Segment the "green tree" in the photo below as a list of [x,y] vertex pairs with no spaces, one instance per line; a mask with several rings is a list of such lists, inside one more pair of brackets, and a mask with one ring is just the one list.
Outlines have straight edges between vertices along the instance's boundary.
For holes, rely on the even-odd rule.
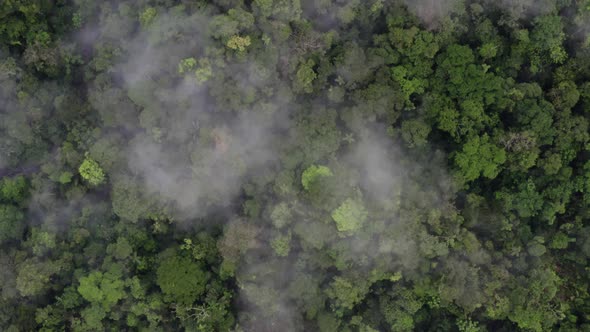
[[157,11],[155,8],[151,7],[147,7],[141,12],[139,16],[139,20],[142,26],[146,27],[151,24],[154,19],[155,19],[157,15]]
[[167,301],[185,305],[190,305],[196,301],[205,291],[209,275],[198,263],[187,257],[175,255],[164,258],[158,267],[156,272],[157,276],[157,283],[164,294]]
[[113,256],[117,259],[122,260],[130,257],[133,252],[133,248],[129,242],[126,237],[119,237],[115,243],[110,244],[107,248],[107,253]]
[[94,186],[102,184],[105,180],[105,176],[104,172],[98,163],[92,159],[87,156],[85,160],[82,163],[79,168],[80,175],[89,183]]
[[576,240],[571,238],[570,238],[565,234],[563,232],[559,232],[557,233],[556,233],[551,241],[550,246],[550,248],[555,249],[565,249],[569,246],[569,242],[572,242]]
[[561,283],[561,279],[556,275],[554,271],[548,270],[536,269],[531,272],[530,278],[518,278],[513,285],[510,294],[511,309],[508,318],[517,324],[519,328],[535,331],[543,331],[561,319],[560,308],[553,308],[552,300],[553,300]]
[[145,218],[147,217],[152,206],[152,202],[144,197],[138,184],[126,177],[124,178],[116,179],[113,184],[111,192],[113,212],[118,215],[121,219],[136,222],[141,218]]
[[237,35],[233,35],[235,36],[230,37],[226,44],[229,49],[235,50],[239,52],[243,52],[245,51],[247,47],[251,45],[251,41],[250,36],[246,36],[244,37]]
[[79,279],[80,284],[77,289],[81,296],[86,300],[90,302],[94,305],[100,307],[107,312],[111,311],[118,302],[126,297],[124,281],[118,276],[111,272],[105,272],[95,271]]
[[15,203],[21,203],[25,198],[27,194],[28,190],[28,185],[26,180],[24,176],[20,175],[13,178],[4,177],[0,182],[0,199],[4,201]]
[[432,128],[429,125],[418,119],[413,119],[402,122],[401,131],[401,135],[402,137],[409,147],[415,147],[424,146],[427,142],[427,138]]
[[12,239],[19,239],[22,237],[24,229],[24,214],[21,210],[16,207],[12,205],[8,205],[0,204],[0,242]]
[[455,155],[455,164],[459,167],[460,175],[467,181],[471,181],[477,179],[482,175],[487,178],[493,179],[498,175],[501,169],[500,167],[506,160],[506,154],[504,150],[491,143],[488,134],[481,136],[477,136],[472,138],[464,144],[462,150]]
[[530,35],[531,46],[533,50],[531,53],[533,54],[531,61],[532,72],[535,72],[541,68],[537,67],[546,63],[563,63],[567,58],[567,53],[563,47],[563,43],[565,40],[565,34],[563,30],[563,24],[560,16],[554,15],[547,15],[543,16],[540,16],[534,19],[534,27]]
[[353,309],[355,305],[359,304],[363,299],[368,290],[364,287],[363,283],[355,282],[343,277],[334,277],[328,288],[325,292],[332,301],[332,307],[336,314],[341,317],[346,313]]
[[406,104],[408,108],[414,109],[415,107],[409,98],[414,94],[420,94],[424,93],[427,84],[424,80],[416,78],[408,78],[408,71],[405,67],[401,66],[397,66],[392,69],[392,75],[394,80],[400,84],[402,91],[404,95]]
[[256,248],[260,245],[257,237],[261,230],[256,225],[240,221],[234,221],[227,225],[222,238],[219,239],[218,244],[219,251],[224,260],[222,265],[223,275],[226,276],[232,276],[234,273],[241,258],[248,250]]
[[580,98],[580,94],[575,83],[571,81],[565,81],[561,82],[549,92],[549,94],[556,109],[561,110],[565,110],[573,108],[578,102]]
[[348,198],[336,209],[331,213],[332,219],[336,222],[337,230],[345,234],[350,234],[355,232],[360,229],[368,218],[368,213],[361,201],[352,198]]
[[313,68],[317,64],[310,58],[308,61],[301,64],[298,69],[296,73],[296,78],[294,82],[294,91],[309,93],[313,92],[313,88],[312,84],[317,77],[317,75]]
[[37,296],[42,295],[51,287],[50,278],[59,271],[59,266],[56,262],[50,261],[42,261],[36,258],[30,258],[21,263],[18,267],[18,273],[16,279],[16,288],[22,296]]
[[274,206],[271,212],[270,217],[272,221],[274,226],[279,229],[284,227],[289,224],[292,220],[293,216],[291,210],[289,206],[286,202],[281,202]]
[[289,233],[290,234],[284,235],[280,234],[274,237],[271,241],[271,246],[275,252],[277,256],[283,257],[288,256],[290,250],[291,234]]
[[320,177],[333,176],[332,171],[328,167],[321,165],[312,165],[306,168],[302,174],[301,181],[302,185],[305,190],[310,190],[310,185]]
[[512,194],[507,192],[499,192],[495,194],[497,198],[504,202],[506,210],[516,210],[520,217],[525,218],[536,216],[540,211],[543,206],[543,198],[537,190],[535,183],[530,179],[527,181],[523,181],[518,187],[518,192]]
[[81,310],[81,316],[83,320],[83,326],[81,323],[80,328],[82,330],[100,330],[104,329],[103,321],[106,317],[107,313],[105,309],[99,305],[92,305],[89,307]]

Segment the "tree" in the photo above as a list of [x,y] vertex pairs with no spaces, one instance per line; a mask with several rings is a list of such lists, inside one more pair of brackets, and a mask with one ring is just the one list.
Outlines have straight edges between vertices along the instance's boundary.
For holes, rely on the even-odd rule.
[[462,150],[455,155],[455,163],[459,168],[460,175],[467,181],[472,181],[482,176],[492,179],[498,175],[501,169],[500,167],[506,160],[506,155],[504,150],[491,143],[488,134],[481,136],[476,136],[467,141],[463,146]]
[[270,217],[272,221],[274,226],[279,229],[284,227],[289,224],[292,220],[293,216],[291,210],[289,206],[286,202],[281,202],[274,206],[271,212]]
[[519,328],[535,331],[542,331],[563,318],[559,309],[553,309],[552,301],[557,293],[558,288],[561,283],[561,279],[553,271],[545,269],[536,269],[531,272],[531,278],[525,278],[521,277],[513,281],[510,294],[511,309],[508,318],[517,324]]
[[0,204],[0,243],[7,240],[14,240],[19,239],[22,237],[24,229],[24,214],[21,210],[16,207],[12,205],[8,205]]
[[411,109],[416,108],[411,101],[410,98],[414,93],[420,94],[424,93],[427,84],[424,80],[416,78],[409,79],[407,76],[408,72],[406,68],[402,66],[397,66],[392,69],[392,75],[395,81],[397,81],[400,85],[403,93],[405,97],[406,106]]
[[256,248],[260,245],[257,237],[261,230],[255,225],[238,220],[239,221],[234,221],[227,225],[223,237],[219,239],[218,244],[219,251],[224,260],[222,267],[227,275],[233,275],[240,259],[248,250]]
[[277,256],[283,257],[288,256],[290,250],[291,234],[289,233],[286,235],[279,235],[275,236],[271,242],[271,246],[274,250]]
[[301,181],[302,185],[305,190],[309,190],[312,183],[320,177],[333,176],[332,171],[328,167],[321,165],[312,165],[306,168],[302,174]]
[[296,78],[294,82],[294,86],[293,87],[295,91],[309,93],[313,92],[313,88],[312,83],[318,77],[314,70],[315,62],[310,58],[308,61],[301,64],[298,69],[296,73]]
[[521,218],[526,218],[536,216],[540,211],[543,205],[543,198],[537,190],[535,183],[530,179],[526,181],[523,181],[518,187],[518,192],[515,193],[501,192],[496,193],[496,197],[500,200],[504,202],[506,210],[515,210]]
[[341,323],[341,321],[336,317],[330,313],[328,313],[323,311],[318,314],[317,321],[318,326],[320,332],[337,331]]
[[353,282],[353,281],[343,277],[334,277],[328,288],[325,292],[332,301],[332,307],[336,314],[340,317],[354,308],[354,306],[360,303],[368,290],[362,282]]
[[23,202],[27,194],[28,189],[28,185],[26,180],[24,176],[20,175],[13,178],[4,177],[0,182],[0,200],[17,204]]
[[129,242],[126,237],[119,237],[115,243],[110,244],[107,248],[107,253],[112,255],[119,260],[123,260],[129,257],[133,252],[133,248]]
[[100,330],[105,328],[102,322],[106,317],[107,313],[104,308],[98,305],[93,305],[87,308],[86,308],[81,311],[81,315],[84,323],[84,325],[79,325],[79,328],[83,330]]
[[[297,142],[297,148],[303,152],[303,156],[297,158],[295,165],[301,163],[307,165],[316,163],[323,158],[326,158],[335,153],[340,146],[342,135],[341,129],[337,125],[337,121],[338,113],[333,109],[327,109],[323,108],[311,110],[303,110],[296,115],[295,126],[292,130],[293,139]],[[295,156],[294,152],[290,152],[290,156]]]
[[49,261],[41,261],[35,258],[30,258],[21,263],[18,267],[18,272],[16,280],[16,287],[22,296],[37,296],[41,295],[49,289],[51,285],[50,280],[51,276],[59,271],[59,267],[55,262]]
[[[547,15],[534,18],[534,27],[530,35],[531,41],[531,45],[534,51],[532,52],[533,56],[531,62],[533,72],[539,70],[539,66],[546,63],[563,63],[567,58],[567,53],[563,47],[563,43],[565,39],[565,34],[563,31],[563,24],[560,16],[554,15]],[[542,53],[540,58],[538,53]]]
[[559,83],[556,87],[551,90],[549,94],[556,109],[561,110],[565,110],[573,108],[578,102],[580,98],[580,94],[575,83],[571,81],[564,81]]
[[417,297],[418,296],[409,290],[394,290],[383,294],[379,298],[379,309],[383,315],[386,322],[390,325],[392,330],[401,331],[411,331],[415,329],[415,325],[416,323],[413,317],[415,317],[417,311],[424,305]]
[[58,67],[60,62],[58,50],[52,42],[50,34],[44,31],[36,33],[33,39],[27,46],[23,56],[26,64],[31,65],[37,70],[51,76],[55,76],[60,72]]
[[235,36],[230,37],[227,43],[227,47],[233,50],[235,50],[239,52],[243,52],[245,51],[247,47],[251,45],[251,41],[250,36],[242,37],[238,35],[233,35]]
[[367,219],[368,215],[368,212],[359,200],[348,198],[336,209],[331,214],[332,218],[336,223],[337,229],[344,234],[352,234],[361,228]]
[[555,249],[565,249],[568,247],[570,242],[574,242],[576,240],[569,237],[565,234],[563,232],[559,232],[554,235],[554,236],[550,244],[550,248]]
[[214,0],[210,1],[140,0],[0,0],[0,331],[245,331],[305,330],[357,332],[430,330],[475,332],[479,330],[590,331],[589,261],[590,257],[590,77],[589,0],[416,1],[356,0]]
[[152,7],[147,7],[141,12],[139,16],[139,20],[142,26],[145,27],[149,26],[156,17],[157,13],[156,9]]
[[207,282],[210,277],[209,273],[205,272],[200,265],[189,258],[175,254],[171,254],[171,256],[164,258],[158,267],[156,272],[157,276],[157,283],[164,294],[165,301],[186,305],[191,305],[204,293]]
[[427,142],[427,138],[431,130],[430,126],[418,119],[409,120],[402,122],[401,131],[401,135],[402,137],[409,147],[415,147],[424,146]]
[[152,202],[144,197],[139,186],[130,179],[125,177],[126,178],[116,179],[113,184],[111,193],[112,199],[113,212],[121,218],[132,222],[136,222],[141,218],[146,218],[151,207]]
[[[80,284],[77,289],[82,297],[89,302],[107,312],[111,311],[118,302],[126,297],[126,293],[124,289],[125,284],[120,278],[120,277],[111,272],[106,272],[94,271],[78,280]],[[94,308],[92,312],[99,309]]]
[[92,159],[87,156],[80,166],[79,169],[80,174],[87,182],[93,186],[97,186],[103,183],[105,179],[105,175],[102,169],[98,163]]
[[254,0],[253,3],[254,8],[260,12],[261,16],[266,17],[270,16],[272,14],[273,4],[273,0]]

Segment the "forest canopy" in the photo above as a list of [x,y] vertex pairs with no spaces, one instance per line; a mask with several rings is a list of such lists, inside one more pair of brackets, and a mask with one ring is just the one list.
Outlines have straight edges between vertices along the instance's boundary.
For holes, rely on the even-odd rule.
[[0,0],[0,331],[318,331],[322,332],[423,331],[590,331],[590,0],[320,0]]

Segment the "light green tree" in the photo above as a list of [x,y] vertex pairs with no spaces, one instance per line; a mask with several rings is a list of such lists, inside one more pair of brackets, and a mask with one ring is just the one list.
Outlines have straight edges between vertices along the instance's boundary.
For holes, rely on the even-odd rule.
[[363,204],[358,200],[348,198],[336,209],[331,214],[332,218],[336,223],[338,231],[345,233],[352,233],[356,231],[362,227],[368,216],[368,213]]
[[313,92],[312,82],[317,78],[317,75],[313,68],[315,66],[315,62],[310,58],[308,61],[301,64],[298,69],[296,73],[296,79],[294,82],[294,89],[297,91],[302,91],[306,93],[310,93]]
[[274,250],[277,256],[283,257],[288,256],[288,255],[290,251],[291,243],[291,233],[289,233],[285,235],[280,234],[274,237],[271,241],[271,246]]
[[320,177],[334,176],[332,172],[328,167],[321,165],[312,165],[305,170],[302,174],[301,182],[305,190],[309,190],[312,183]]
[[239,52],[243,52],[245,51],[247,47],[251,45],[251,40],[250,36],[246,36],[244,37],[237,35],[233,35],[235,36],[230,37],[226,45],[229,48],[233,50],[237,50]]
[[152,7],[148,7],[139,15],[139,19],[141,26],[146,27],[151,24],[153,20],[154,20],[157,14],[157,13],[156,9]]
[[17,176],[13,178],[3,178],[0,182],[0,199],[16,203],[20,203],[25,197],[27,193],[27,187],[28,187],[26,179],[22,176]]
[[105,309],[98,305],[93,305],[87,308],[86,308],[81,311],[81,315],[83,319],[83,324],[85,324],[80,326],[81,331],[82,330],[98,331],[104,329],[102,322],[103,319],[106,318],[106,313]]
[[187,72],[189,72],[194,69],[194,68],[197,64],[197,60],[195,58],[191,57],[190,58],[186,58],[181,60],[178,65],[178,69],[177,69],[179,74],[183,74]]
[[117,276],[110,272],[105,273],[98,271],[94,271],[88,275],[79,279],[80,284],[77,289],[84,299],[92,303],[92,304],[101,306],[105,311],[109,312],[117,302],[125,297],[124,282]]
[[84,179],[90,184],[94,186],[101,185],[105,180],[105,173],[97,162],[87,156],[85,160],[82,163],[79,168],[79,172],[83,179]]
[[368,289],[360,283],[356,283],[344,277],[335,277],[330,284],[329,288],[325,291],[328,297],[334,301],[332,305],[335,312],[338,316],[342,317],[346,311],[353,309],[355,305],[361,302]]
[[464,144],[462,151],[458,152],[455,158],[455,163],[459,168],[461,176],[467,181],[471,181],[476,179],[482,175],[487,178],[492,179],[496,177],[500,171],[500,167],[506,160],[506,154],[504,150],[490,142],[489,135],[485,134],[482,136],[476,136],[472,138]]

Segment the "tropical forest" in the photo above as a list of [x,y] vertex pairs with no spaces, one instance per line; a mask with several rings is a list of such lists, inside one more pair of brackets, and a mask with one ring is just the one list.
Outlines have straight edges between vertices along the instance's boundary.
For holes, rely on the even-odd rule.
[[590,331],[590,0],[0,0],[0,332],[173,331],[205,332],[497,332]]

